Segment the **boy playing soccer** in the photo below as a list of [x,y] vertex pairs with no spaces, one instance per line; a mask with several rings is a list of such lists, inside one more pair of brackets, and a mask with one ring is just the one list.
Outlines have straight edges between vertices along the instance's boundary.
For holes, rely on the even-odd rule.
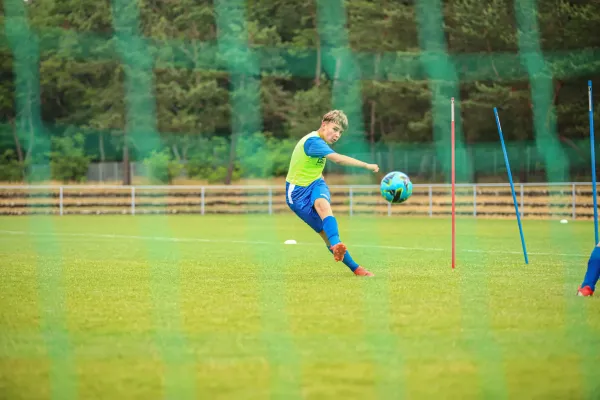
[[589,259],[588,264],[587,270],[582,284],[579,288],[577,292],[578,296],[593,296],[595,286],[598,281],[600,277],[600,243],[593,250]]
[[348,125],[348,120],[345,114],[339,110],[333,110],[323,116],[321,126],[318,131],[311,132],[302,138],[295,147],[291,159],[286,181],[286,202],[292,211],[321,236],[336,261],[342,261],[356,276],[374,276],[373,274],[357,264],[347,251],[346,247],[340,240],[337,221],[333,215],[330,203],[330,192],[323,178],[322,174],[327,160],[346,166],[362,167],[376,173],[380,168],[375,164],[369,164],[350,157],[336,153],[328,146],[338,141]]

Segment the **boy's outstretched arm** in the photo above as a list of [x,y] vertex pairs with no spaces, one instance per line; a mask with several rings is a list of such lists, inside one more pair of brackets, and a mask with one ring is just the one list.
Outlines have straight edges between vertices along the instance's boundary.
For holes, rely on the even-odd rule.
[[327,154],[326,158],[334,163],[339,164],[345,166],[352,166],[357,167],[364,168],[373,172],[378,172],[379,168],[377,164],[370,164],[351,157],[336,153],[332,153],[328,155]]

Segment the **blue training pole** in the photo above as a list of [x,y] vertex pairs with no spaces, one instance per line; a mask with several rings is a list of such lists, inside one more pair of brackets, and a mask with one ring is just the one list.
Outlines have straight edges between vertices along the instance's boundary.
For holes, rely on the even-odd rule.
[[509,180],[517,219],[520,235],[523,251],[524,255],[525,263],[528,264],[528,258],[524,236],[516,196],[513,181],[506,149],[499,118],[498,113],[496,108],[494,108],[494,113],[500,138],[507,170]]
[[588,84],[589,116],[590,134],[591,156],[592,183],[593,205],[594,224],[595,240],[595,245],[597,245],[599,241],[598,224],[597,195],[596,182],[596,174],[595,151],[594,126],[593,113],[592,88],[592,81],[589,79]]

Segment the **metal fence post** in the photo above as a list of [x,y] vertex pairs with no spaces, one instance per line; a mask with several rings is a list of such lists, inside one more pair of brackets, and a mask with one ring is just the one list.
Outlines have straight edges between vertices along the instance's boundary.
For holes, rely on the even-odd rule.
[[205,213],[205,187],[201,187],[201,215],[204,215]]
[[432,187],[430,184],[429,189],[429,217],[432,217]]
[[59,213],[62,217],[63,213],[63,186],[60,186],[59,191]]
[[473,216],[476,217],[477,215],[477,192],[476,185],[473,185]]
[[273,212],[272,207],[272,189],[270,186],[268,190],[269,195],[268,200],[268,211],[269,215],[272,215]]
[[575,220],[576,218],[576,185],[574,182],[572,185],[572,219]]
[[353,190],[351,186],[349,189],[349,215],[352,216],[353,214]]
[[133,185],[131,188],[131,215],[135,215],[135,188]]

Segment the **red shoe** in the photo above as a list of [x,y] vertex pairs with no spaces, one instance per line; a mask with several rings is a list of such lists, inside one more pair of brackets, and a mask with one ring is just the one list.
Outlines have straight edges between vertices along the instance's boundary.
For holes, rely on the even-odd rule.
[[373,277],[374,275],[374,274],[370,272],[363,268],[364,267],[359,266],[354,272],[354,273],[356,276]]
[[585,286],[583,287],[579,287],[577,294],[579,296],[586,297],[593,296],[594,292],[591,288],[590,286]]
[[335,261],[342,261],[347,250],[347,247],[341,242],[331,247],[330,248],[333,253]]

